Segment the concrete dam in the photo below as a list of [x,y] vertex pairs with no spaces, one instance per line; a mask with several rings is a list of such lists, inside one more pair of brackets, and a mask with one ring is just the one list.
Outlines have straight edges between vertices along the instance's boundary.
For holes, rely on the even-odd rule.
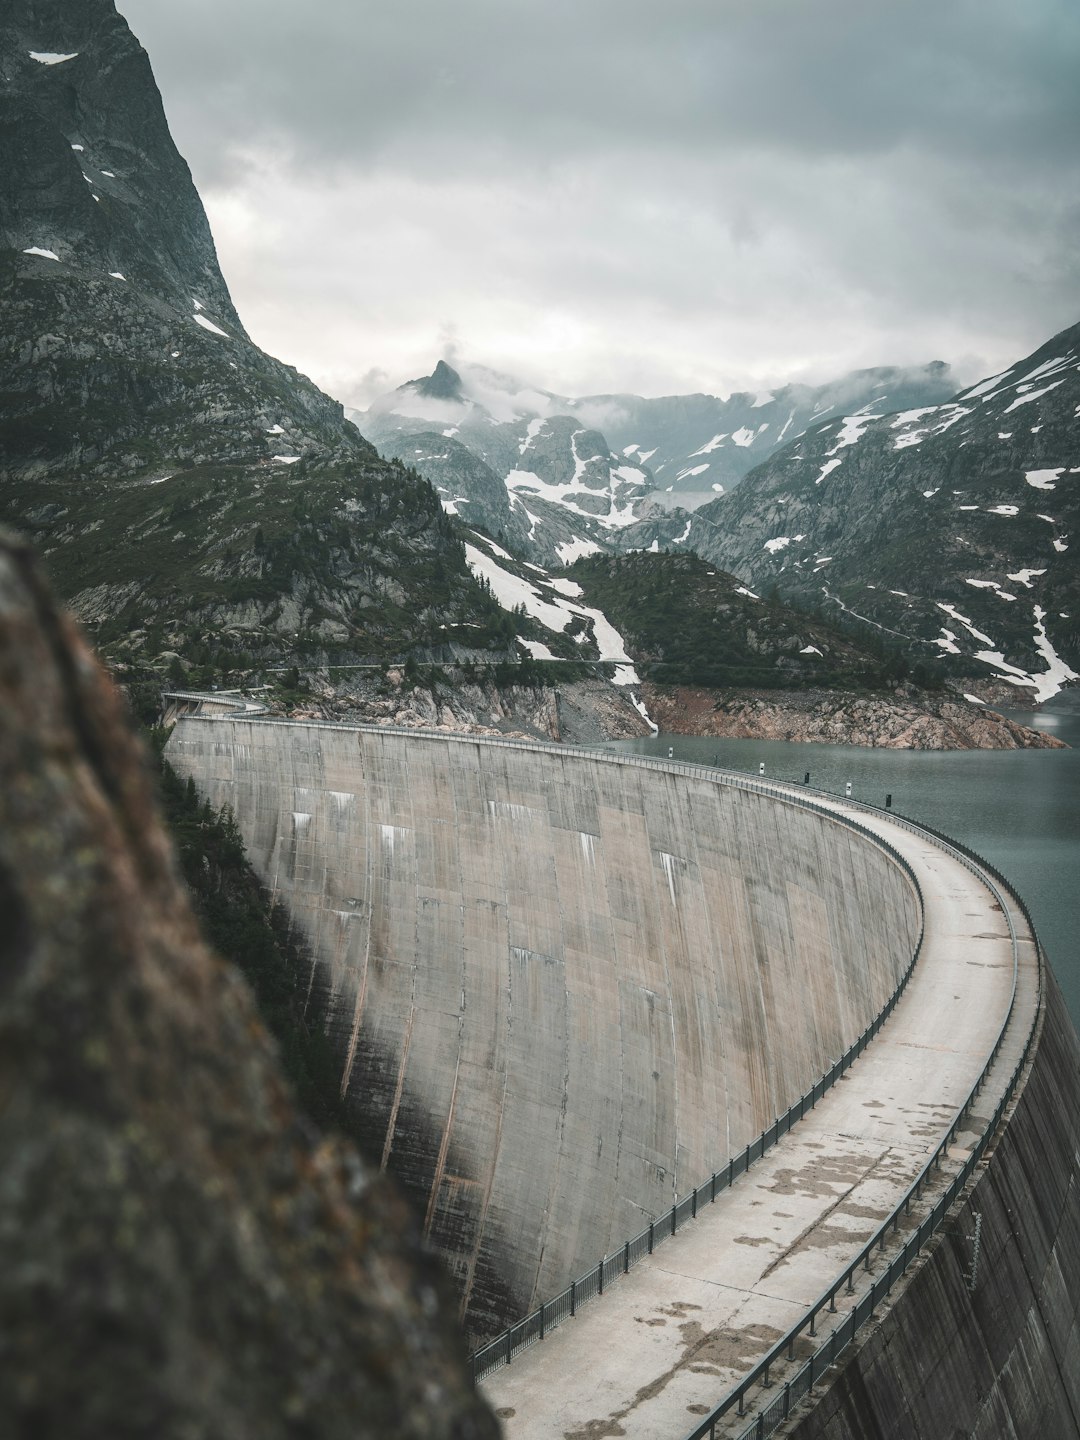
[[[167,756],[215,806],[231,805],[256,869],[308,940],[341,1068],[341,1085],[369,1147],[412,1192],[428,1234],[458,1282],[465,1326],[475,1340],[489,1336],[557,1293],[759,1137],[837,1061],[895,995],[927,924],[944,956],[957,946],[918,889],[951,882],[896,854],[885,831],[877,837],[776,787],[740,786],[698,769],[454,735],[185,716],[177,724]],[[535,1381],[519,1363],[487,1384],[511,1435],[680,1434],[708,1406],[680,1401],[673,1421],[645,1407],[636,1431],[633,1404],[591,1417],[584,1429],[544,1415],[535,1395],[560,1388],[540,1350],[587,1344],[581,1318],[529,1353]],[[881,1392],[866,1406],[860,1369],[874,1344],[860,1345],[841,1373],[856,1391],[813,1436],[1003,1434],[1035,1432],[945,1428],[940,1395],[927,1429],[843,1427],[859,1409],[904,1415],[926,1363],[905,1327],[906,1289],[885,1319],[904,1330],[911,1373],[889,1373],[906,1397],[900,1410],[878,1368],[871,1381]],[[890,1022],[894,1050],[913,1075],[946,1067],[947,1040],[924,1047]],[[911,1004],[939,1007],[944,1031],[969,1004],[959,969]],[[1075,1154],[1069,1154],[1058,1217],[1043,1248],[1065,1243],[1076,1212]],[[847,1085],[842,1147],[883,1102]],[[967,925],[984,947],[1003,927],[998,902]],[[954,1046],[963,1075],[984,1064],[980,1040]],[[1056,1346],[1080,1344],[1075,1322],[1057,1306]],[[655,1348],[664,1320],[626,1319]],[[1005,972],[987,949],[955,964]],[[1080,1285],[1075,1232],[1060,1267]],[[1080,1087],[1059,1054],[1055,1063],[1076,1108]],[[957,890],[952,909],[974,917],[978,904]],[[933,1249],[911,1292],[945,1252]],[[831,1132],[806,1144],[820,1151],[836,1144]],[[697,1364],[714,1389],[722,1369]],[[1017,1240],[997,1237],[999,1257]],[[915,978],[935,973],[920,960]],[[986,1027],[999,1023],[988,1001]]]

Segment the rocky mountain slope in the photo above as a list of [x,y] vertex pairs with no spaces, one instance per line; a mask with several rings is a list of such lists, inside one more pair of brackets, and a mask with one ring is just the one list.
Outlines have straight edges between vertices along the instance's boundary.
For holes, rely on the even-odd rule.
[[879,414],[942,402],[955,390],[947,364],[935,362],[920,368],[880,367],[853,372],[821,386],[793,384],[767,391],[736,392],[725,396],[702,394],[645,398],[627,394],[596,395],[572,402],[571,413],[591,413],[617,453],[647,463],[660,490],[689,509],[737,486],[742,477],[785,442],[825,419],[856,410]]
[[764,596],[693,555],[637,554],[618,557],[591,557],[578,562],[571,571],[588,601],[600,607],[619,629],[640,679],[639,699],[653,723],[671,733],[889,746],[897,748],[1011,748],[1052,745],[1039,734],[1003,718],[957,684],[946,686],[936,664],[911,662],[898,646],[872,631],[867,639],[857,638],[819,614],[809,613]]
[[1019,699],[1046,699],[1080,673],[1080,573],[1074,539],[1080,519],[1080,324],[1060,333],[1033,354],[938,406],[922,407],[884,418],[851,415],[816,426],[750,474],[737,492],[695,512],[689,545],[756,588],[772,586],[852,619],[862,633],[897,637],[914,657],[950,657],[952,670],[1001,677],[1016,687]]
[[521,553],[548,565],[571,563],[579,555],[687,543],[689,516],[682,512],[726,490],[788,437],[845,406],[859,406],[875,414],[907,404],[933,404],[950,394],[947,367],[939,363],[912,371],[885,369],[858,372],[826,387],[788,386],[774,393],[678,396],[648,399],[631,395],[603,395],[575,399],[522,386],[510,378],[474,365],[455,369],[441,360],[431,375],[409,382],[377,400],[367,411],[348,412],[380,452],[414,466],[435,485],[447,510],[466,517]]
[[451,643],[477,651],[507,645],[507,619],[471,578],[460,539],[429,485],[414,472],[382,460],[333,402],[297,372],[265,355],[247,339],[222,278],[202,205],[169,133],[147,56],[109,0],[14,0],[0,14],[0,121],[6,164],[0,172],[0,286],[5,314],[0,346],[0,517],[35,539],[61,592],[113,659],[208,653],[221,659],[336,650],[368,657]]

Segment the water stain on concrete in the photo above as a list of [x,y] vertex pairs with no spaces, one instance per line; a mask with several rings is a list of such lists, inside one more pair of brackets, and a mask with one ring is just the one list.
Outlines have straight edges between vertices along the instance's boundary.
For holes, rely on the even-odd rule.
[[[680,1327],[684,1351],[670,1368],[638,1390],[630,1403],[606,1417],[588,1421],[573,1429],[564,1432],[563,1440],[601,1440],[626,1435],[622,1421],[640,1406],[657,1397],[680,1371],[718,1376],[747,1369],[781,1337],[781,1331],[767,1325],[755,1324],[738,1329],[705,1331],[698,1321],[687,1320]],[[673,1310],[689,1310],[701,1307],[677,1303],[667,1308]]]

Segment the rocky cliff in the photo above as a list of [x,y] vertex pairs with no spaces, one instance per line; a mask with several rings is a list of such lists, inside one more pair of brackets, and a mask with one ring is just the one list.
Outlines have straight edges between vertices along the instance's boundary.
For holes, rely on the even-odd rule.
[[12,0],[0,16],[0,124],[6,161],[0,176],[0,287],[5,319],[0,344],[0,517],[37,540],[59,589],[114,658],[151,658],[169,651],[265,655],[335,646],[366,656],[392,654],[455,636],[481,649],[506,637],[479,633],[502,617],[469,576],[460,541],[429,485],[404,467],[383,462],[331,399],[248,341],[222,278],[202,205],[168,131],[147,56],[109,0]]
[[0,1407],[5,1435],[24,1437],[237,1437],[495,1437],[497,1425],[468,1388],[452,1308],[409,1216],[389,1185],[340,1142],[318,1139],[298,1117],[245,984],[202,945],[155,809],[146,763],[125,722],[119,700],[51,597],[25,546],[0,535],[0,1335]]

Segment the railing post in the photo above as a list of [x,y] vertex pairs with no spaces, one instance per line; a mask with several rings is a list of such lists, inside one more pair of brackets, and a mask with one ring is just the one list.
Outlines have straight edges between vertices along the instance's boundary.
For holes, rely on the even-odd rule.
[[542,1303],[539,1312],[540,1320],[539,1337],[542,1341],[545,1336],[545,1304]]
[[654,1245],[654,1222],[650,1221],[648,1233],[648,1254],[652,1256]]
[[570,1316],[574,1319],[576,1312],[576,1281],[572,1280],[570,1288]]
[[604,1259],[602,1259],[598,1267],[598,1294],[602,1296],[603,1294],[604,1278]]
[[624,1274],[629,1272],[629,1258],[630,1244],[628,1239],[624,1246]]
[[671,1235],[674,1236],[677,1228],[677,1203],[672,1205],[671,1216]]
[[696,1218],[697,1214],[697,1189],[695,1188],[692,1193],[692,1197],[691,1214],[692,1218]]
[[510,1366],[512,1359],[512,1328],[508,1327],[506,1334],[506,1364]]

